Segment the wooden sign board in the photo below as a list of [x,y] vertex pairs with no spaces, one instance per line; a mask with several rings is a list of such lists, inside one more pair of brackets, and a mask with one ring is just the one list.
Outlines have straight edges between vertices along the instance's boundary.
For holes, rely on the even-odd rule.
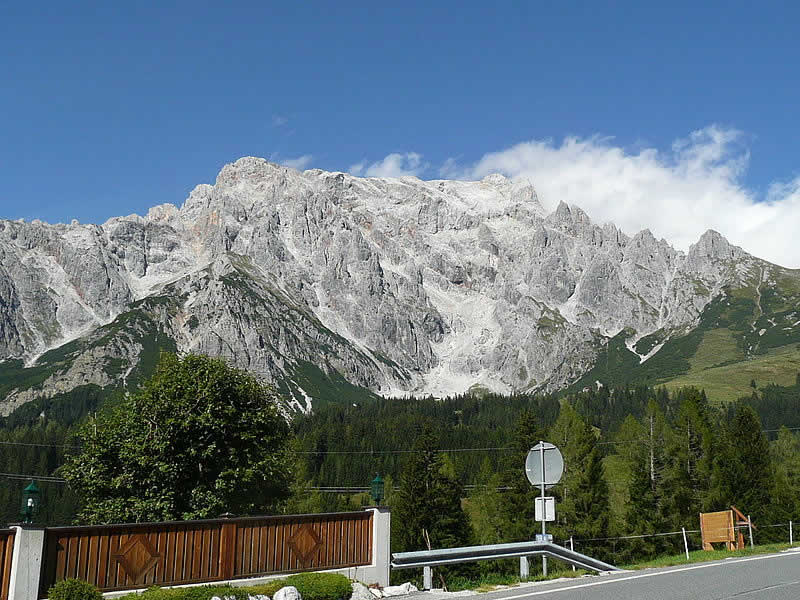
[[703,550],[714,550],[712,543],[725,543],[728,550],[738,550],[744,548],[744,539],[742,533],[737,531],[736,525],[749,525],[747,518],[734,507],[729,510],[709,513],[700,513],[700,520]]
[[735,533],[733,515],[733,510],[731,510],[700,514],[700,519],[703,550],[713,550],[712,543],[726,543],[728,550],[735,550]]

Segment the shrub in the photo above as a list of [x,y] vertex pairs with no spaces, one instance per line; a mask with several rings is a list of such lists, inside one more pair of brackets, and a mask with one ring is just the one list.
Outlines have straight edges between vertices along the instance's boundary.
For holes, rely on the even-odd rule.
[[[248,600],[249,595],[263,594],[272,598],[279,589],[286,586],[295,586],[304,600],[346,600],[350,598],[352,591],[350,580],[343,575],[330,573],[300,573],[260,585],[243,587],[235,587],[227,585],[219,585],[164,589],[154,586],[139,594],[128,594],[118,600],[209,600],[215,596],[220,598],[233,597],[237,600]],[[54,600],[101,600],[94,597],[62,597]]]
[[88,582],[76,579],[65,579],[54,584],[48,591],[48,598],[51,600],[103,600],[102,595],[98,588]]
[[208,600],[215,596],[221,598],[228,598],[235,597],[236,600],[248,600],[248,594],[245,588],[238,588],[227,585],[218,586],[201,586],[184,588],[179,591],[183,592],[179,596],[170,598],[169,600]]
[[166,589],[154,586],[139,594],[134,593],[124,596],[119,600],[209,600],[215,596],[220,598],[229,597],[235,597],[236,600],[248,600],[247,588],[238,588],[227,585],[211,585],[207,586],[198,586],[183,588],[176,588]]
[[352,595],[352,587],[349,579],[343,575],[331,573],[300,573],[261,585],[244,588],[251,594],[262,594],[272,597],[281,588],[287,586],[294,586],[302,596],[303,600],[346,600]]

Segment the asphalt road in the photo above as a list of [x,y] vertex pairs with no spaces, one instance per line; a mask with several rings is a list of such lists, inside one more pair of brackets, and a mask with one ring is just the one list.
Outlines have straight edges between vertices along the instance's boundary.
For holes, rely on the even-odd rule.
[[536,600],[540,599],[571,600],[719,600],[727,599],[744,600],[800,600],[800,551],[763,555],[676,567],[645,570],[511,589],[488,593],[480,596],[481,600]]

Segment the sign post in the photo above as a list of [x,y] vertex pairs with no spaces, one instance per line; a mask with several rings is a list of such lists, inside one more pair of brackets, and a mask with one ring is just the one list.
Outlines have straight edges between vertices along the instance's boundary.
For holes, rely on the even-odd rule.
[[[540,441],[540,447],[541,469],[542,476],[541,481],[541,496],[542,512],[545,513],[545,481],[546,477],[545,456],[544,442]],[[547,577],[547,558],[543,554],[542,559],[542,568],[543,576]],[[546,534],[546,515],[542,513],[542,537],[545,538]]]
[[[536,519],[541,521],[542,525],[541,539],[547,540],[546,527],[546,521],[555,521],[555,511],[554,498],[545,496],[545,490],[559,482],[563,474],[564,467],[563,458],[557,447],[542,440],[528,452],[525,466],[526,476],[532,485],[540,488],[541,494],[536,503]],[[543,575],[547,576],[547,558],[542,556],[542,567]]]

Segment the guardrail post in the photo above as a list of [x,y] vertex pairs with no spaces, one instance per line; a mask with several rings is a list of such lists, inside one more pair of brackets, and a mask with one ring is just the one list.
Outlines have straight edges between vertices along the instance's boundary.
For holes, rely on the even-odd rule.
[[423,566],[423,589],[427,591],[432,590],[432,567],[428,566]]
[[519,558],[520,566],[520,579],[527,579],[529,576],[529,561],[527,556],[523,556]]
[[14,525],[11,527],[15,530],[13,554],[9,582],[9,600],[34,600],[38,598],[39,590],[41,569],[43,556],[45,532],[44,528],[21,525]]

